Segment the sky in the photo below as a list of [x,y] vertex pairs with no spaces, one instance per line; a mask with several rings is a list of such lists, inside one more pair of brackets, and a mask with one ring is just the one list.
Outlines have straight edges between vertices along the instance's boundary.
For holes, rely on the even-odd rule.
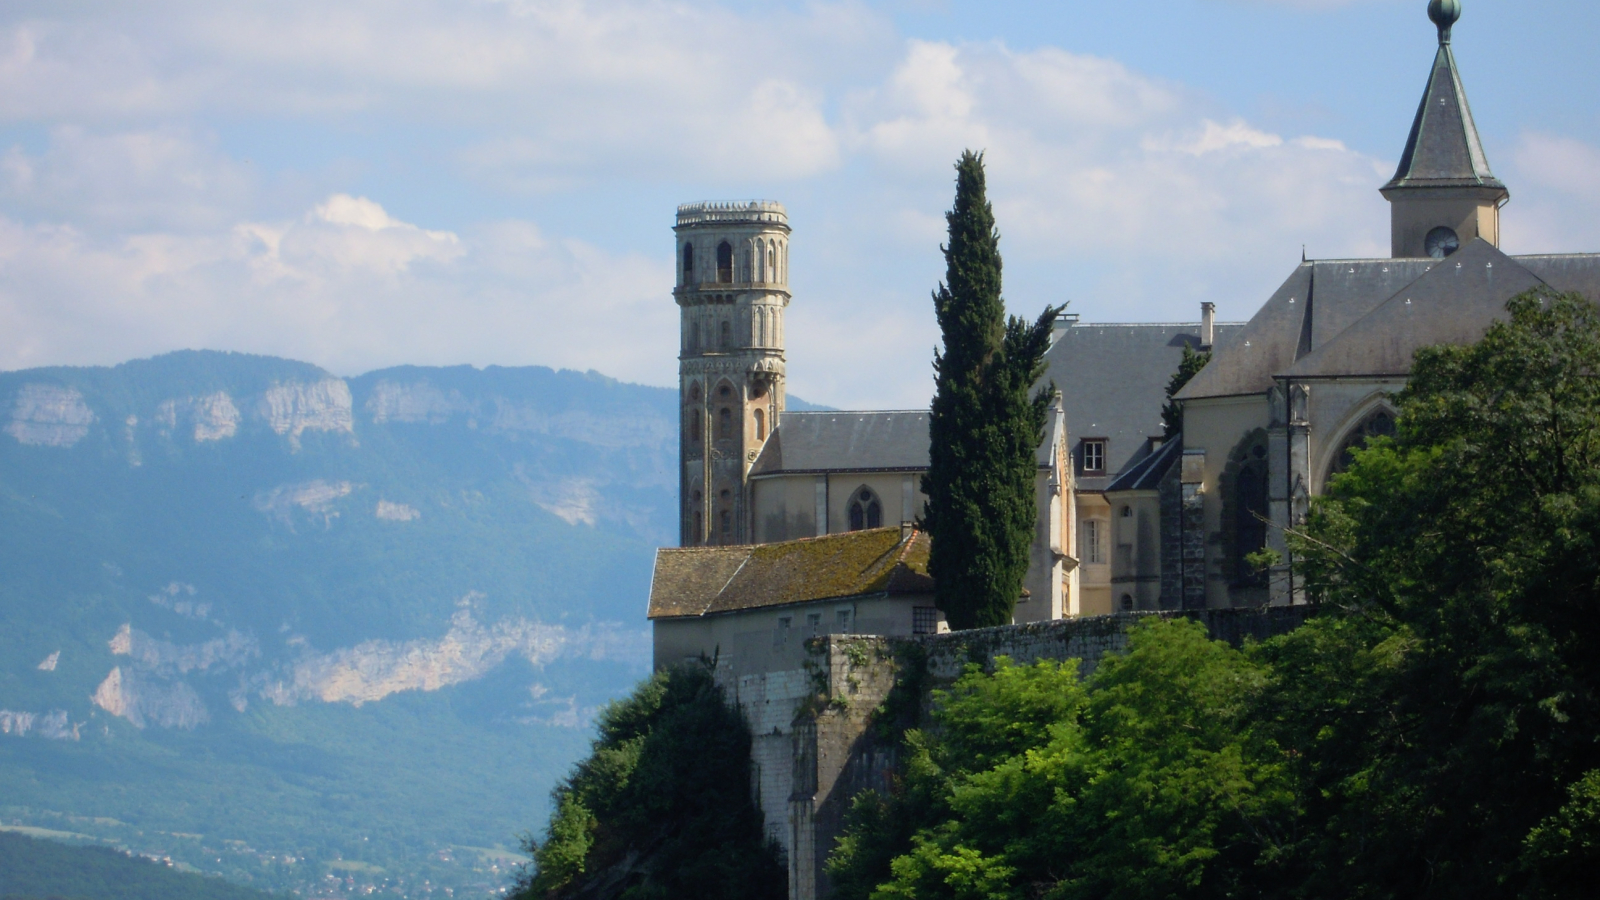
[[[1438,43],[1423,0],[1166,0],[1162,3],[923,0],[716,3],[699,0],[143,0],[9,0],[0,10],[0,369],[109,364],[185,348],[265,353],[313,362],[343,376],[395,365],[548,365],[658,385],[676,384],[677,311],[671,299],[674,207],[695,200],[773,199],[786,204],[793,229],[787,341],[790,394],[848,409],[925,406],[937,333],[929,297],[944,271],[939,248],[960,150],[983,150],[1001,238],[1008,308],[1027,317],[1056,302],[1090,322],[1193,321],[1206,300],[1227,320],[1247,319],[1301,259],[1387,255],[1388,212],[1377,190],[1393,173]],[[1503,247],[1511,253],[1600,251],[1599,4],[1562,0],[1466,0],[1453,45],[1492,166],[1514,195],[1503,216]]]

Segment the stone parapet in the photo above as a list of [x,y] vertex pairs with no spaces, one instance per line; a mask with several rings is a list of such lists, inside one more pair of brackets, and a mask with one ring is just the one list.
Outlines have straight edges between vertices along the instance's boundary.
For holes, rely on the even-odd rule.
[[677,226],[681,227],[711,224],[740,224],[744,223],[787,226],[787,215],[783,204],[774,201],[750,200],[746,201],[714,201],[683,204],[677,207]]

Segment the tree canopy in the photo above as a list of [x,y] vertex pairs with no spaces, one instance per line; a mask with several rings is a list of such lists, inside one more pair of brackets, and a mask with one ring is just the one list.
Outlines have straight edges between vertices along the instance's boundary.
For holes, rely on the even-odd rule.
[[1008,624],[1022,590],[1037,516],[1035,492],[1036,452],[1042,438],[1055,386],[1031,393],[1042,372],[1052,326],[1062,308],[1047,308],[1034,323],[1006,315],[1001,293],[1001,260],[993,212],[987,200],[982,156],[966,150],[956,165],[957,187],[953,208],[946,214],[950,241],[944,246],[947,276],[933,296],[943,346],[935,355],[936,390],[930,414],[930,465],[922,483],[928,498],[925,525],[933,541],[929,569],[936,581],[936,603],[954,629]]

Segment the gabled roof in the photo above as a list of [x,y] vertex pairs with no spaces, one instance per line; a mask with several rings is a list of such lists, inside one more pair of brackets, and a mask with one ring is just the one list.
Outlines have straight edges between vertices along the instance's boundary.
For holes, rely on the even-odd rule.
[[1292,378],[1344,376],[1405,376],[1410,372],[1415,352],[1422,347],[1440,344],[1467,344],[1479,340],[1492,322],[1506,318],[1506,302],[1522,292],[1547,285],[1521,264],[1480,238],[1443,260],[1435,262],[1429,271],[1340,333],[1337,337],[1298,361],[1286,374]]
[[933,581],[927,573],[929,538],[916,530],[907,535],[898,526],[768,544],[720,548],[665,548],[658,550],[648,612],[649,619],[701,616],[809,602],[886,594],[927,594],[933,591]]
[[1332,339],[1426,271],[1436,262],[1431,259],[1312,260],[1301,263],[1263,306],[1226,344],[1219,344],[1210,363],[1177,394],[1179,400],[1257,394],[1270,389],[1276,376],[1288,370],[1297,360]]
[[1444,31],[1428,82],[1396,174],[1383,190],[1449,187],[1480,187],[1504,190],[1504,186],[1490,170],[1450,46]]
[[780,416],[778,426],[751,468],[751,476],[836,471],[924,471],[929,465],[928,411],[924,410],[907,411],[830,412],[785,412]]
[[[1167,384],[1176,371],[1185,346],[1197,349],[1201,343],[1199,323],[1151,323],[1121,324],[1069,323],[1059,326],[1045,360],[1048,369],[1043,381],[1053,381],[1062,392],[1068,435],[1075,453],[1081,438],[1108,438],[1107,476],[1080,476],[1078,486],[1084,490],[1100,490],[1144,452],[1148,438],[1163,434],[1161,415]],[[1214,326],[1214,343],[1219,347],[1234,344],[1245,326],[1241,323],[1219,323]]]

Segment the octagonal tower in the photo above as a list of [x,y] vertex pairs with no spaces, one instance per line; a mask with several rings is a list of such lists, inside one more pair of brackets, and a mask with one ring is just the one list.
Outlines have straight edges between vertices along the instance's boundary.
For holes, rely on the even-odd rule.
[[789,225],[783,205],[769,201],[685,203],[677,210],[677,284],[673,293],[680,310],[680,395],[682,410],[680,445],[680,543],[684,546],[743,544],[753,540],[746,487],[748,471],[784,411],[784,313],[790,298],[787,286]]

